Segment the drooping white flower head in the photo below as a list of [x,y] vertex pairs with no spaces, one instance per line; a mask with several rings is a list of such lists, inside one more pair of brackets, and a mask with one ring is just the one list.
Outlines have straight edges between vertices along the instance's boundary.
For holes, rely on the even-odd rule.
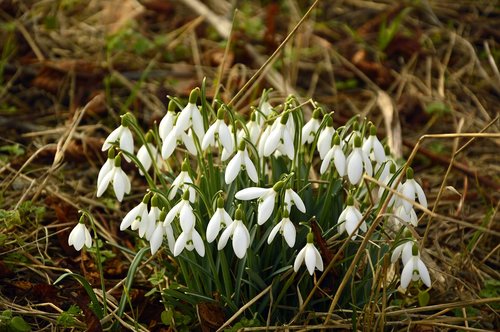
[[326,121],[326,125],[323,129],[319,134],[318,140],[317,143],[317,149],[319,153],[320,157],[322,161],[325,157],[328,151],[330,150],[333,136],[335,134],[335,130],[333,127],[333,120],[330,114],[326,114],[324,121]]
[[190,154],[195,155],[197,154],[196,147],[192,134],[193,132],[191,128],[186,132],[176,125],[175,124],[172,130],[166,137],[162,144],[161,156],[166,160],[172,155],[175,149],[178,145],[182,143],[186,148]]
[[418,249],[415,244],[413,247],[413,254],[411,258],[410,257],[404,266],[401,275],[401,288],[406,289],[411,281],[416,281],[420,279],[427,287],[431,287],[431,281],[430,276],[428,270],[426,266],[421,259],[418,254]]
[[302,144],[307,144],[305,143],[311,144],[314,140],[317,134],[317,132],[320,126],[320,121],[319,119],[321,114],[320,109],[316,109],[313,113],[311,119],[303,126],[302,131],[301,140]]
[[413,255],[412,253],[414,242],[412,241],[408,241],[399,245],[394,249],[392,254],[391,257],[391,263],[395,263],[398,259],[400,256],[401,258],[404,266],[408,262]]
[[363,217],[359,210],[354,206],[354,201],[350,195],[347,200],[347,205],[340,215],[338,221],[338,229],[339,235],[346,231],[353,241],[356,238],[359,231],[366,232],[367,230],[367,226],[365,221],[362,222]]
[[174,256],[177,256],[185,249],[191,252],[194,248],[198,254],[203,258],[205,254],[205,249],[203,241],[200,235],[194,227],[183,229],[181,233],[175,242],[174,250],[173,252]]
[[138,229],[140,223],[148,218],[148,204],[151,195],[149,193],[144,196],[142,201],[135,207],[129,211],[122,221],[120,225],[120,230],[122,231],[132,226],[132,230]]
[[298,194],[290,187],[289,187],[285,190],[284,201],[284,206],[290,213],[292,205],[296,206],[298,210],[304,213],[306,212],[306,208],[304,203]]
[[[106,139],[102,147],[102,151],[105,151],[112,147],[114,143],[118,143],[121,150],[126,152],[130,154],[134,154],[134,142],[132,133],[128,126],[128,121],[132,121],[131,119],[132,115],[128,113],[122,116],[122,124],[117,128],[110,133]],[[125,155],[125,159],[130,163],[130,159]]]
[[180,189],[183,193],[187,191],[189,192],[189,201],[193,204],[196,196],[196,190],[190,185],[193,184],[193,180],[189,174],[189,160],[185,159],[182,164],[181,171],[177,177],[173,181],[169,192],[167,198],[172,201]]
[[158,198],[155,194],[151,200],[151,207],[147,218],[139,223],[139,235],[141,238],[145,237],[149,242],[156,227],[156,225],[159,221],[161,212],[160,208],[158,207],[159,201],[158,203]]
[[347,159],[347,170],[348,178],[351,184],[356,185],[361,182],[362,176],[365,172],[370,176],[372,176],[372,171],[373,171],[371,162],[367,154],[362,150],[361,145],[361,140],[359,136],[354,137],[354,144],[353,149],[351,153]]
[[68,238],[68,245],[73,246],[74,246],[75,250],[79,251],[83,248],[84,244],[89,249],[92,245],[92,240],[91,235],[89,231],[83,222],[79,222],[72,230]]
[[293,136],[287,124],[289,117],[289,112],[285,112],[279,117],[274,122],[278,124],[272,126],[263,151],[265,157],[269,156],[278,150],[283,153],[291,160],[293,160],[295,152],[294,144],[293,140]]
[[245,255],[247,250],[250,245],[250,234],[248,230],[242,220],[243,218],[243,212],[240,206],[236,209],[235,215],[234,222],[229,225],[223,232],[220,237],[218,243],[218,250],[222,250],[226,245],[230,237],[232,237],[232,242],[233,250],[238,258],[242,259]]
[[403,183],[399,189],[400,193],[408,199],[401,199],[401,203],[404,207],[405,211],[409,213],[413,206],[412,203],[417,197],[419,202],[424,208],[427,208],[427,200],[424,192],[421,186],[414,180],[413,176],[414,176],[413,170],[411,167],[407,167],[406,176],[407,179],[405,183]]
[[154,230],[150,238],[150,246],[151,254],[154,255],[159,249],[163,241],[164,233],[164,228],[161,222],[157,222],[155,226]]
[[405,224],[411,224],[415,227],[419,226],[418,225],[418,219],[415,211],[412,207],[408,213],[402,204],[395,209],[394,214],[396,222],[402,222]]
[[239,191],[235,194],[235,198],[242,200],[252,200],[258,198],[258,205],[257,222],[260,226],[268,220],[272,214],[274,209],[276,196],[284,185],[284,181],[278,181],[274,186],[270,188],[250,187],[243,189]]
[[376,135],[376,127],[370,123],[369,131],[369,136],[364,142],[362,148],[365,153],[369,156],[371,160],[380,164],[386,161],[386,157],[385,153],[384,148],[378,139]]
[[315,268],[322,272],[324,267],[322,258],[319,252],[313,243],[313,234],[308,232],[307,239],[307,243],[304,248],[300,250],[294,262],[294,271],[297,272],[304,261],[310,275],[313,275]]
[[[257,145],[261,132],[262,128],[262,125],[258,123],[256,119],[257,115],[257,111],[253,111],[251,115],[250,121],[248,121],[245,125],[248,131],[248,135],[249,135],[248,139],[252,142],[253,145]],[[246,132],[242,129],[243,133],[242,131],[243,136],[246,136]]]
[[184,108],[179,114],[175,125],[179,131],[186,132],[189,128],[193,129],[200,142],[202,141],[205,132],[203,123],[203,119],[200,111],[196,105],[199,93],[199,89],[196,88],[191,91],[188,104]]
[[113,182],[113,187],[115,195],[120,203],[123,198],[125,193],[130,193],[131,189],[131,185],[130,181],[125,173],[121,168],[121,159],[120,154],[113,160],[113,166],[107,173],[102,176],[100,184],[98,180],[97,197],[100,197],[106,190],[109,184]]
[[257,171],[253,163],[248,154],[245,141],[241,141],[238,148],[238,151],[235,156],[231,159],[226,168],[225,175],[225,180],[226,184],[232,183],[236,178],[239,173],[242,169],[246,171],[249,177],[254,183],[258,183],[258,178]]
[[174,125],[176,118],[175,110],[176,106],[175,102],[171,99],[168,105],[168,110],[167,112],[160,122],[158,130],[159,135],[162,141],[164,141],[169,133],[173,130]]
[[222,197],[217,198],[217,208],[215,212],[209,222],[207,226],[206,237],[209,243],[213,242],[219,233],[222,228],[226,228],[233,223],[233,221],[229,214],[228,214],[224,208],[224,201]]
[[320,169],[320,173],[323,174],[327,171],[329,167],[332,160],[339,175],[339,176],[343,177],[345,175],[346,163],[346,158],[342,149],[340,145],[340,138],[336,132],[332,140],[333,141],[333,145],[328,151],[324,157]]
[[187,230],[194,227],[196,219],[194,212],[189,200],[189,192],[185,191],[183,194],[182,199],[175,205],[172,208],[167,214],[164,221],[164,225],[171,224],[173,220],[177,217],[179,217],[179,221],[182,229]]
[[225,113],[223,108],[220,108],[217,113],[217,119],[210,127],[204,136],[202,142],[201,146],[202,150],[206,150],[210,146],[215,147],[217,140],[223,148],[228,152],[226,153],[232,154],[234,150],[234,142],[229,129],[228,125],[225,124],[224,119],[224,115]]
[[111,172],[114,166],[115,153],[115,149],[113,148],[108,150],[108,157],[106,161],[101,168],[98,174],[97,183],[97,187],[98,189],[101,185],[103,180],[106,175]]
[[385,181],[388,176],[393,176],[396,171],[397,167],[397,163],[396,162],[391,155],[390,149],[388,145],[384,147],[385,155],[385,161],[381,163],[376,163],[374,170],[374,175],[377,179],[381,181]]
[[283,209],[283,217],[281,221],[273,227],[269,235],[267,241],[269,245],[274,239],[278,232],[283,235],[284,238],[289,247],[291,248],[294,246],[296,238],[296,231],[295,227],[289,218],[289,213],[287,209]]

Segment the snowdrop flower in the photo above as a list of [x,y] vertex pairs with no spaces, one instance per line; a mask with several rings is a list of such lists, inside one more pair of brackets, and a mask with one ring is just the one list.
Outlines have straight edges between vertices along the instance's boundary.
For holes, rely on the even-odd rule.
[[203,138],[201,146],[202,150],[206,150],[210,146],[215,146],[215,141],[218,140],[223,148],[226,149],[229,154],[232,154],[234,147],[234,143],[232,138],[231,133],[228,127],[224,121],[224,111],[221,107],[217,113],[217,119],[210,127]]
[[413,249],[413,254],[411,258],[407,262],[404,266],[401,276],[401,287],[406,290],[411,280],[416,281],[420,279],[427,287],[431,287],[431,281],[429,273],[427,268],[419,256],[417,247],[414,244]]
[[181,190],[184,192],[189,191],[189,201],[193,204],[196,196],[196,190],[190,185],[194,183],[189,173],[189,161],[186,159],[182,162],[181,171],[177,177],[173,181],[169,192],[167,197],[169,200],[173,200],[179,190]]
[[316,109],[313,113],[311,119],[303,126],[302,131],[301,140],[302,144],[306,143],[310,144],[313,142],[318,130],[320,126],[320,120],[319,122],[320,113],[320,109]]
[[139,237],[143,238],[144,237],[149,241],[156,227],[156,223],[158,222],[160,217],[161,211],[158,206],[158,198],[155,194],[151,200],[151,207],[147,218],[139,223]]
[[289,218],[289,213],[286,207],[283,211],[283,219],[279,223],[274,226],[269,235],[267,241],[270,245],[279,231],[283,236],[289,247],[291,248],[294,246],[296,238],[296,231],[295,227]]
[[[256,116],[256,120],[260,127],[261,126],[262,126],[264,122],[269,116],[273,111],[273,108],[270,103],[267,100],[261,103],[259,110],[261,112],[257,112]],[[268,96],[264,97],[267,98],[267,97]]]
[[248,230],[242,221],[243,217],[243,212],[240,206],[236,209],[235,215],[234,222],[229,225],[223,232],[219,240],[218,245],[218,250],[222,250],[226,245],[230,237],[232,237],[232,242],[233,250],[238,258],[242,259],[245,255],[247,250],[250,245],[250,234]]
[[68,245],[73,246],[74,246],[75,250],[79,251],[83,248],[84,244],[89,249],[92,245],[92,240],[91,235],[89,231],[83,222],[79,222],[72,230],[69,235],[68,240]]
[[418,219],[415,210],[412,208],[410,208],[409,212],[405,209],[404,205],[399,205],[396,209],[394,213],[396,218],[395,219],[399,224],[401,221],[405,224],[411,224],[415,227],[417,227],[418,223]]
[[321,160],[323,160],[330,149],[333,136],[335,134],[335,130],[333,127],[333,120],[330,114],[326,114],[324,121],[326,121],[326,126],[320,133],[318,138],[317,147],[320,157]]
[[236,178],[239,173],[242,169],[246,171],[249,177],[254,183],[258,183],[258,178],[257,171],[252,161],[249,157],[245,141],[241,141],[239,146],[238,151],[235,156],[231,159],[226,168],[225,175],[225,180],[226,184],[232,183]]
[[[376,175],[379,180],[383,181],[389,176],[393,177],[392,176],[396,171],[397,165],[395,161],[392,157],[388,146],[384,147],[385,154],[385,158],[384,162],[376,164],[374,170],[374,175],[375,177]],[[394,167],[394,171],[390,175],[392,167]]]
[[100,183],[98,183],[97,197],[100,197],[105,191],[112,181],[113,185],[114,192],[119,202],[121,202],[123,198],[125,193],[130,193],[131,189],[131,185],[130,181],[125,173],[121,168],[121,159],[120,154],[114,159],[114,164],[112,168],[104,175],[103,175]]
[[184,108],[179,114],[175,125],[179,131],[184,132],[188,130],[188,128],[193,128],[194,132],[200,141],[202,141],[205,132],[204,131],[203,119],[200,111],[196,105],[199,93],[199,89],[197,88],[191,91],[188,104]]
[[346,162],[346,158],[342,149],[340,145],[340,138],[336,132],[333,138],[333,145],[328,151],[325,155],[320,168],[320,173],[323,174],[327,171],[329,167],[332,160],[339,175],[339,176],[343,177],[345,174]]
[[280,121],[276,126],[273,125],[270,132],[264,147],[264,156],[267,157],[274,153],[280,145],[280,152],[284,153],[292,161],[294,157],[294,144],[293,140],[292,135],[287,124],[289,116],[289,112],[285,112],[280,118],[277,118],[275,122]]
[[122,221],[120,225],[120,230],[122,231],[132,226],[132,230],[136,230],[139,226],[140,223],[148,218],[148,213],[147,209],[151,194],[149,193],[144,196],[142,201],[138,205],[128,212]]
[[151,254],[154,255],[159,249],[163,241],[164,233],[164,228],[161,222],[157,222],[155,226],[154,230],[150,238],[150,246]]
[[196,218],[189,200],[189,192],[185,191],[183,195],[181,200],[174,206],[172,208],[167,214],[164,220],[164,226],[171,224],[173,220],[178,216],[182,230],[188,230],[194,227]]
[[[378,190],[378,199],[382,198],[385,191],[387,190],[386,187],[388,187],[392,189],[396,189],[396,186],[397,180],[394,176],[396,172],[396,167],[395,163],[390,163],[392,162],[388,160],[384,166],[384,170],[382,170],[382,173],[385,172],[385,165],[390,164],[388,168],[387,174],[383,177],[385,178],[380,177],[384,186],[380,186]],[[394,193],[389,200],[388,207],[393,206],[396,201],[397,197]],[[392,179],[392,184],[391,182]],[[399,186],[401,185],[400,183]]]
[[413,255],[412,250],[414,243],[413,241],[407,241],[402,244],[398,245],[393,251],[392,255],[391,256],[391,263],[395,263],[398,259],[400,256],[402,259],[403,265],[406,265],[407,263]]
[[305,214],[306,210],[306,209],[305,205],[299,195],[290,187],[285,190],[284,201],[285,208],[286,208],[289,213],[291,210],[291,206],[294,205],[296,206],[298,210]]
[[215,212],[209,222],[207,227],[206,236],[207,240],[209,243],[213,242],[220,231],[222,227],[226,228],[231,225],[233,221],[229,214],[225,211],[224,206],[224,201],[222,197],[217,198],[217,208]]
[[[132,115],[128,113],[123,115],[121,119],[121,125],[110,133],[106,139],[102,147],[102,151],[105,151],[112,147],[114,143],[118,142],[121,150],[129,153],[130,154],[134,154],[134,142],[132,133],[128,126],[128,121],[134,121],[131,119]],[[130,159],[126,155],[125,158],[130,163]]]
[[[163,161],[159,152],[155,145],[153,143],[153,134],[151,130],[146,134],[146,144],[142,145],[139,149],[137,154],[137,158],[143,167],[146,172],[148,172],[154,161],[160,169]],[[144,175],[143,171],[140,167],[138,172],[142,175]]]
[[176,117],[176,115],[174,111],[176,106],[175,102],[171,99],[168,105],[168,110],[167,112],[160,122],[158,132],[160,137],[162,141],[166,139],[167,136],[173,129]]
[[114,166],[115,153],[115,149],[113,148],[108,150],[108,157],[106,161],[101,168],[98,174],[97,183],[97,188],[99,188],[104,178],[107,174],[111,172]]
[[[246,123],[246,127],[248,131],[249,136],[248,139],[253,143],[251,144],[256,145],[258,141],[259,137],[261,133],[261,126],[256,120],[256,111],[254,111],[251,115],[250,121]],[[243,129],[243,134],[246,135],[246,134]]]
[[402,205],[408,214],[412,208],[412,202],[414,202],[416,196],[420,204],[425,208],[427,208],[427,202],[425,194],[422,188],[414,179],[414,173],[412,168],[408,167],[406,171],[406,177],[407,179],[405,183],[403,183],[399,189],[399,192],[409,200],[401,199]]
[[315,268],[319,270],[319,271],[323,271],[323,263],[322,258],[319,252],[313,243],[313,233],[308,233],[307,238],[307,243],[304,248],[300,250],[294,262],[294,271],[297,272],[304,261],[310,275],[313,275]]
[[205,249],[203,241],[200,235],[194,227],[194,226],[184,229],[181,224],[182,231],[175,243],[174,250],[173,252],[174,256],[177,256],[185,249],[191,252],[194,248],[198,254],[202,257],[204,257]]
[[275,199],[277,195],[285,183],[282,181],[278,181],[273,187],[269,188],[250,187],[241,190],[235,194],[235,198],[242,200],[250,200],[258,198],[258,208],[257,221],[258,225],[262,225],[269,219],[273,212],[275,204]]
[[345,230],[353,241],[357,236],[359,229],[363,232],[367,232],[367,227],[366,222],[362,221],[363,217],[359,210],[354,206],[354,201],[350,195],[347,200],[347,205],[340,215],[338,221],[338,231],[341,235]]
[[370,123],[369,132],[370,130],[369,136],[363,144],[362,149],[368,156],[370,156],[371,160],[375,161],[379,164],[382,164],[386,159],[385,151],[384,148],[378,139],[376,135],[376,127]]
[[351,153],[347,159],[347,170],[348,178],[351,184],[355,185],[360,183],[362,178],[363,173],[366,172],[370,177],[372,174],[372,165],[370,160],[367,154],[362,150],[361,145],[361,140],[359,136],[354,137],[354,147]]
[[273,126],[266,126],[266,128],[262,132],[259,139],[258,144],[258,152],[259,156],[264,156],[264,150],[268,142],[268,140],[272,127]]
[[170,133],[168,134],[163,142],[162,147],[161,155],[164,159],[168,159],[171,156],[175,149],[179,144],[183,143],[186,148],[190,154],[195,155],[197,154],[195,143],[194,145],[194,140],[192,136],[192,131],[190,128],[187,133],[179,128],[176,124]]
[[[175,239],[171,222],[166,221],[167,214],[166,209],[163,209],[160,215],[159,219],[162,224],[163,229],[162,232],[162,236],[165,235],[167,236],[167,241],[169,248],[170,252],[173,253],[174,249]],[[154,233],[150,242],[150,243],[153,241]]]

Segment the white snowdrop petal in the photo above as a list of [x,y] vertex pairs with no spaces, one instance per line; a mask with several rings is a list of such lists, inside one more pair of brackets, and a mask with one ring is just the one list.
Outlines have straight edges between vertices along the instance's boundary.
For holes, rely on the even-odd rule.
[[192,126],[196,135],[200,141],[203,139],[204,134],[204,130],[203,119],[199,110],[197,106],[194,105],[192,112]]
[[333,159],[334,157],[334,163],[337,171],[342,178],[345,174],[346,162],[346,158],[341,148],[339,147],[333,148],[335,149]]
[[97,187],[99,187],[104,177],[113,169],[114,164],[114,159],[107,159],[103,166],[101,168],[98,174],[97,185]]
[[320,174],[324,174],[328,169],[333,156],[333,151],[331,148],[326,154],[323,159],[320,168]]
[[188,241],[188,236],[186,232],[182,232],[177,239],[174,246],[174,253],[173,251],[174,256],[178,256],[184,249],[186,247],[187,239]]
[[257,222],[260,226],[261,225],[267,221],[272,214],[274,209],[274,207],[275,201],[274,203],[275,194],[270,194],[259,204],[258,209],[258,217]]
[[174,128],[167,136],[164,141],[163,141],[161,154],[164,159],[168,159],[171,156],[175,149],[177,144],[177,140],[176,129]]
[[421,186],[414,180],[413,179],[414,183],[415,189],[419,202],[423,207],[427,208],[427,201],[426,196]]
[[126,183],[124,181],[123,177],[121,177],[119,171],[118,173],[118,170],[114,172],[113,182],[113,186],[114,192],[117,198],[117,200],[121,202],[123,199],[126,187]]
[[403,245],[398,245],[393,251],[391,257],[391,263],[395,263],[400,256],[403,249]]
[[357,184],[360,182],[363,171],[363,164],[362,157],[359,152],[360,151],[353,151],[351,155],[350,154],[350,159],[347,166],[347,172],[349,180],[352,184]]
[[414,258],[413,258],[406,264],[405,264],[401,274],[401,288],[406,289],[412,279],[414,267]]
[[122,221],[120,225],[120,230],[122,231],[128,228],[132,223],[138,216],[139,215],[142,208],[142,204],[145,204],[141,202],[141,203],[128,212],[127,214]]
[[175,125],[180,131],[186,131],[189,127],[192,113],[192,109],[191,106],[197,107],[193,104],[188,103],[180,113],[177,118]]
[[233,242],[233,249],[237,257],[241,259],[245,256],[248,245],[247,239],[244,228],[246,227],[240,221],[234,231],[232,244]]
[[[282,133],[283,127],[278,128],[278,129],[271,131],[267,140],[265,143],[263,153],[264,156],[267,157],[276,151],[277,148],[280,142],[281,137]],[[281,123],[280,126],[282,126]]]
[[378,139],[377,137],[374,141],[373,150],[375,157],[376,162],[380,164],[386,161],[386,157],[384,148]]
[[84,228],[85,240],[84,245],[88,248],[90,248],[92,245],[92,239],[91,235],[89,231],[85,226]]
[[179,211],[182,206],[181,204],[182,200],[181,202],[177,203],[167,214],[164,221],[164,225],[171,224],[177,215]]
[[304,260],[305,254],[307,248],[307,244],[305,247],[301,249],[295,259],[294,264],[294,271],[297,272],[300,268],[301,265]]
[[415,188],[409,180],[408,179],[402,187],[402,194],[409,200],[403,199],[401,200],[406,212],[409,212],[412,207],[411,201],[414,201],[415,197]]
[[179,216],[181,229],[184,231],[188,231],[192,229],[194,227],[195,223],[195,216],[192,210],[192,208],[188,202],[184,203],[180,211]]
[[[120,145],[120,149],[129,153],[129,154],[133,154],[134,152],[134,143],[133,136],[131,130],[127,127],[123,127],[123,129],[120,136],[120,140],[119,145]],[[126,156],[123,157],[127,158]]]
[[249,177],[254,183],[258,183],[258,176],[257,171],[252,161],[249,157],[247,153],[246,155],[245,153],[244,160],[246,171]]
[[413,252],[412,251],[413,247],[413,243],[412,241],[408,241],[402,245],[402,253],[401,257],[402,259],[403,265],[406,265],[410,260],[413,256]]
[[323,271],[324,267],[322,258],[317,248],[313,245],[314,252],[316,257],[316,267],[319,271]]
[[221,225],[221,214],[219,209],[218,208],[210,220],[207,227],[206,236],[207,240],[209,243],[213,242],[220,231]]
[[[152,160],[148,152],[146,145],[142,145],[137,154],[137,158],[147,173],[152,164]],[[139,169],[140,174],[143,175],[142,169]]]
[[197,154],[196,145],[195,147],[194,141],[190,133],[189,134],[184,132],[182,132],[181,135],[182,140],[184,144],[184,145],[190,154],[195,155]]
[[282,226],[283,232],[283,236],[289,247],[291,248],[294,246],[296,239],[296,231],[295,227],[292,222],[288,219]]
[[219,138],[222,145],[227,151],[230,154],[232,154],[234,150],[234,144],[233,139],[231,135],[231,133],[228,127],[225,123],[221,123],[219,131]]
[[231,159],[226,168],[225,175],[225,180],[226,184],[230,184],[235,180],[241,169],[242,159],[242,151],[238,151],[238,153]]
[[230,236],[232,235],[234,228],[236,222],[230,226],[225,229],[221,235],[218,242],[218,250],[222,250],[225,247]]
[[174,239],[173,230],[171,224],[163,224],[164,232],[167,236],[167,241],[169,248],[170,252],[173,253],[174,251],[175,237]]
[[346,220],[345,227],[348,234],[349,235],[350,235],[354,234],[359,222],[359,221],[356,217],[355,213],[351,210],[350,208],[346,215]]
[[172,129],[173,129],[173,126],[175,115],[173,112],[167,112],[165,116],[162,119],[159,124],[159,135],[162,140],[164,140]]
[[205,247],[202,239],[199,233],[194,229],[193,230],[192,235],[192,239],[194,246],[194,247],[198,254],[202,257],[204,257],[205,253]]
[[360,151],[361,154],[363,159],[364,169],[365,167],[365,172],[370,176],[374,175],[373,174],[373,169],[371,161],[368,156],[367,154],[362,151]]
[[314,250],[313,244],[309,243],[305,246],[307,247],[304,260],[305,260],[305,264],[311,276],[312,275],[313,275],[316,265],[316,254]]
[[269,190],[273,190],[270,188],[250,187],[242,189],[235,194],[235,198],[239,200],[250,200],[258,198],[265,194]]
[[294,156],[294,145],[292,137],[290,133],[286,128],[283,132],[282,136],[283,138],[283,145],[285,152],[285,153],[290,160],[293,160]]
[[114,171],[112,170],[111,170],[103,177],[101,183],[99,184],[98,189],[96,195],[98,197],[100,197],[106,190],[114,175]]
[[280,222],[274,226],[269,235],[267,241],[268,244],[271,244],[281,227],[283,221]]
[[114,142],[118,141],[119,138],[123,129],[123,126],[120,125],[120,126],[112,131],[105,140],[105,141],[102,147],[102,151],[106,151],[107,150],[111,147]]
[[418,259],[417,261],[417,265],[420,277],[423,282],[427,287],[431,287],[431,281],[429,273],[427,268],[421,259]]
[[210,126],[203,138],[201,145],[202,150],[206,150],[209,146],[214,146],[215,141],[214,139],[214,135],[216,131],[217,127],[217,122]]
[[292,201],[293,201],[298,210],[304,213],[306,212],[306,208],[304,203],[300,197],[295,191],[291,190]]
[[150,240],[150,246],[151,254],[153,255],[157,252],[161,245],[163,240],[163,226],[159,223],[158,223],[155,228]]

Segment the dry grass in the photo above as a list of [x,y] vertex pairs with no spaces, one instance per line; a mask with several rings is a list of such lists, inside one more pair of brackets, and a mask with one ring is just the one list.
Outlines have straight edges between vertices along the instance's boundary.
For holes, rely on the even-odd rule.
[[[135,246],[117,230],[119,221],[134,203],[135,196],[120,207],[115,202],[95,198],[95,179],[105,156],[99,151],[104,137],[114,127],[121,112],[131,109],[147,126],[165,114],[166,95],[185,96],[206,77],[209,90],[245,114],[263,87],[274,87],[276,99],[294,92],[305,101],[311,97],[333,109],[338,126],[354,114],[370,117],[391,140],[391,148],[412,160],[432,204],[416,230],[426,249],[423,254],[430,267],[433,284],[429,305],[419,307],[413,294],[393,293],[398,302],[372,303],[357,313],[358,330],[479,331],[498,329],[500,296],[499,149],[500,44],[497,30],[499,13],[497,1],[422,1],[410,8],[387,1],[346,0],[334,5],[329,1],[316,1],[309,15],[302,1],[286,0],[261,6],[240,3],[234,23],[232,1],[212,0],[203,8],[197,0],[166,2],[153,0],[133,1],[5,1],[0,3],[2,57],[0,61],[0,224],[0,309],[23,317],[36,330],[63,329],[58,317],[73,304],[83,309],[72,324],[77,329],[93,329],[117,319],[111,314],[99,323],[88,308],[88,299],[79,284],[68,279],[54,287],[53,282],[64,272],[82,273],[98,290],[99,274],[90,254],[79,254],[67,246],[67,234],[78,219],[77,209],[89,209],[96,217],[99,234],[106,243],[106,274],[109,308],[115,308]],[[133,329],[137,318],[152,330],[163,330],[158,321],[163,306],[147,297],[152,269],[148,262],[141,264],[131,297],[138,310],[119,319],[123,327]],[[298,314],[287,330],[351,329],[351,311],[336,306],[341,289],[331,294],[331,311]],[[384,22],[394,22],[400,14],[402,19],[396,34],[383,44]],[[375,292],[384,292],[385,278],[379,277]],[[283,329],[272,324],[246,331]],[[325,324],[305,326],[313,316]],[[344,279],[357,272],[354,262]],[[377,271],[381,276],[391,273],[381,266]],[[134,186],[145,186],[136,178]],[[244,307],[233,318],[244,314]]]

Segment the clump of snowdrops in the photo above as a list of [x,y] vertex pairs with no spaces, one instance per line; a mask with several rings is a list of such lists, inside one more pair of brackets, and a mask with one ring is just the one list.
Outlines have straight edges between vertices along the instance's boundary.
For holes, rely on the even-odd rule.
[[[346,293],[342,303],[361,304],[369,298],[371,281],[374,277],[373,265],[382,264],[386,255],[395,264],[401,257],[402,271],[387,282],[395,289],[399,278],[401,288],[431,286],[430,275],[420,256],[420,248],[410,229],[419,223],[415,206],[427,208],[426,197],[411,168],[396,161],[377,136],[377,128],[369,121],[355,117],[342,126],[334,128],[334,113],[311,101],[302,104],[292,95],[278,104],[270,104],[267,90],[249,113],[243,114],[219,101],[211,104],[205,96],[204,89],[195,88],[186,103],[171,97],[166,114],[159,123],[145,132],[132,113],[123,114],[120,125],[106,139],[102,149],[108,152],[108,158],[99,173],[97,181],[97,196],[115,196],[120,203],[128,193],[138,194],[131,182],[131,177],[142,177],[149,187],[133,209],[125,212],[120,227],[121,231],[135,232],[139,244],[149,244],[151,255],[155,255],[159,270],[170,281],[161,291],[166,307],[175,307],[187,302],[193,304],[215,300],[228,314],[232,313],[270,286],[268,293],[248,309],[252,316],[263,319],[270,313],[276,320],[285,319],[294,313],[314,284],[330,262],[325,260],[335,244],[348,242],[343,259],[332,263],[332,277],[341,277],[378,211],[385,203],[386,217],[373,233],[367,248],[370,264],[363,269],[363,277],[353,276],[351,291]],[[80,222],[70,234],[69,243],[78,250],[93,243],[84,224]],[[317,309],[329,301],[328,294],[318,294],[312,306]],[[123,163],[133,163],[138,171],[134,174],[126,174],[122,169]],[[334,287],[339,280],[332,280],[329,287]]]

